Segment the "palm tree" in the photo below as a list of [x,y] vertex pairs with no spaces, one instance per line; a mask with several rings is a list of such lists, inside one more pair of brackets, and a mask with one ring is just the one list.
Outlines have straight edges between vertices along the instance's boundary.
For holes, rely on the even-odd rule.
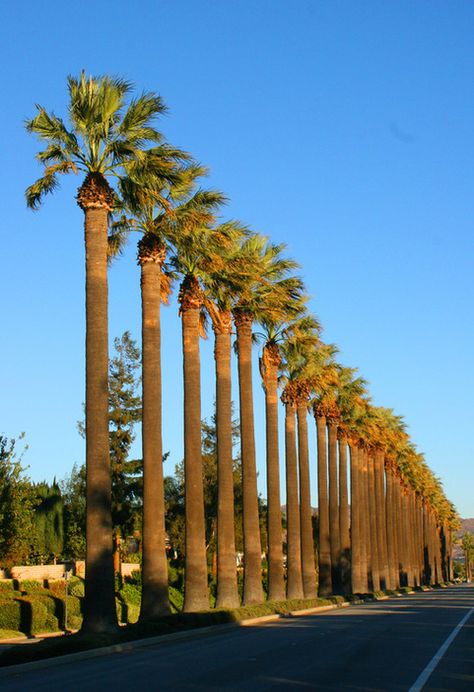
[[304,311],[304,301],[301,293],[303,288],[300,280],[295,277],[280,285],[280,289],[272,294],[270,310],[260,319],[261,333],[257,332],[256,336],[265,340],[260,363],[260,368],[265,396],[266,422],[267,479],[268,555],[268,598],[273,601],[284,600],[285,596],[280,493],[279,462],[278,407],[278,380],[282,359],[280,346],[282,341],[291,333],[293,325],[289,321],[298,317]]
[[[332,359],[336,351],[335,346],[326,346],[317,353],[319,358],[318,367],[313,380],[313,391],[317,394],[312,403],[312,408],[316,423],[317,435],[318,499],[319,531],[319,579],[318,592],[321,597],[332,593],[333,588],[337,590],[339,582],[338,571],[340,559],[340,535],[338,501],[336,443],[337,430],[335,422],[338,414],[335,402],[337,382],[337,367]],[[328,493],[327,452],[326,432],[328,421],[331,435],[330,476],[329,498]]]
[[[338,383],[336,404],[339,415],[338,426],[339,450],[339,503],[340,525],[341,561],[341,577],[344,593],[350,593],[352,587],[353,593],[360,593],[364,591],[361,584],[361,546],[360,523],[360,472],[357,457],[357,445],[352,438],[351,427],[361,414],[362,397],[366,394],[366,383],[361,377],[355,377],[356,370],[338,365]],[[351,522],[349,518],[349,510],[347,480],[347,448],[349,444],[351,459],[350,469],[351,483]]]
[[184,611],[206,610],[209,606],[205,530],[201,448],[201,401],[199,339],[202,332],[201,323],[201,310],[205,299],[199,277],[203,268],[208,270],[210,263],[223,262],[219,249],[227,239],[221,228],[215,229],[201,224],[200,220],[192,223],[188,220],[181,232],[177,232],[175,242],[177,250],[172,259],[173,266],[183,277],[179,292],[180,315],[182,320],[184,403],[184,461],[186,501],[185,508],[185,590]]
[[227,278],[228,274],[233,272],[233,267],[238,258],[240,247],[239,239],[247,233],[247,229],[236,222],[228,222],[233,238],[230,247],[221,246],[220,250],[224,264],[219,263],[219,272],[213,268],[202,276],[205,292],[204,304],[211,319],[215,338],[214,354],[216,377],[216,426],[217,448],[218,486],[217,530],[217,588],[216,607],[234,608],[239,605],[236,564],[234,518],[234,491],[232,445],[231,350],[232,326],[232,308],[233,294]]
[[281,399],[285,407],[285,459],[286,481],[286,513],[287,535],[287,599],[301,599],[304,595],[302,578],[300,512],[298,496],[298,480],[295,419],[296,413],[296,396],[292,383],[288,382],[282,394]]
[[244,590],[243,599],[244,605],[263,601],[263,594],[261,578],[261,544],[259,522],[254,427],[252,375],[252,323],[271,308],[273,297],[280,289],[279,283],[286,282],[289,273],[296,269],[296,263],[281,256],[284,246],[269,243],[264,236],[252,235],[243,242],[239,255],[239,267],[231,278],[235,298],[233,313],[237,336],[237,349],[238,361],[242,472],[243,507],[244,569]]
[[[291,404],[296,410],[298,433],[298,464],[300,487],[299,519],[301,550],[301,567],[297,561],[292,569],[289,565],[288,577],[290,577],[290,570],[294,571],[295,589],[299,589],[299,579],[302,579],[303,593],[305,598],[314,598],[316,594],[316,580],[314,542],[311,501],[307,419],[308,405],[315,364],[314,353],[320,345],[319,337],[320,325],[313,316],[309,315],[302,318],[297,329],[293,329],[291,334],[283,344],[286,377],[285,398],[288,403],[287,414],[291,414]],[[292,483],[288,495],[288,522],[295,511],[291,499],[297,495],[297,486],[296,471],[290,468]],[[294,554],[296,542],[294,535],[297,521],[294,521],[294,528],[288,536],[289,540],[293,537],[293,549],[289,544],[288,559]],[[291,459],[287,459],[287,468],[291,463]]]
[[108,371],[107,264],[109,216],[116,204],[116,195],[110,184],[111,178],[123,175],[129,166],[142,160],[144,147],[149,144],[159,145],[163,138],[153,125],[153,120],[165,110],[161,97],[151,92],[125,104],[132,85],[121,79],[113,79],[107,76],[87,79],[83,72],[79,78],[68,77],[70,127],[38,105],[38,114],[26,123],[26,128],[48,144],[36,157],[44,168],[43,176],[26,190],[27,205],[33,209],[38,208],[44,196],[54,191],[58,184],[58,175],[82,172],[86,176],[78,192],[77,201],[84,213],[86,269],[86,460],[87,478],[86,485],[87,507],[86,531],[87,535],[85,601],[83,631],[100,632],[115,628],[117,624],[115,608],[112,547],[111,493],[108,428]]
[[207,172],[203,167],[185,161],[190,157],[183,152],[166,147],[155,149],[138,171],[134,171],[119,184],[126,212],[132,215],[131,219],[122,219],[115,226],[111,241],[120,243],[120,235],[124,230],[134,230],[143,234],[138,244],[138,261],[141,271],[142,333],[142,376],[143,398],[142,440],[143,452],[143,543],[141,620],[152,618],[169,612],[168,587],[168,570],[165,551],[165,525],[164,518],[162,421],[160,304],[167,300],[169,288],[164,268],[167,253],[178,233],[192,223],[207,223],[212,221],[215,210],[222,198],[220,194],[196,189],[196,180]]

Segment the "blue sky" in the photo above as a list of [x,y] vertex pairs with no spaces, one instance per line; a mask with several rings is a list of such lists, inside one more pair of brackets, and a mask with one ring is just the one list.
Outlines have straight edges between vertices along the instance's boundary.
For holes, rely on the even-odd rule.
[[[85,454],[76,427],[84,396],[84,267],[82,215],[73,198],[80,181],[72,177],[35,214],[24,207],[24,190],[41,172],[34,160],[37,144],[22,128],[37,102],[61,115],[65,113],[67,73],[117,74],[132,80],[139,90],[155,90],[163,96],[170,110],[161,127],[170,141],[190,151],[211,169],[209,184],[223,190],[231,200],[225,213],[288,245],[288,252],[299,261],[312,299],[311,306],[325,327],[324,338],[339,345],[342,363],[357,367],[369,381],[374,401],[405,416],[412,437],[463,516],[474,516],[473,374],[474,100],[472,92],[474,5],[467,1],[316,1],[185,0],[141,2],[138,9],[123,1],[84,3],[81,12],[55,0],[43,6],[29,1],[4,8],[0,39],[4,96],[0,117],[3,144],[0,287],[2,302],[0,432],[13,437],[25,430],[29,448],[24,460],[33,479],[63,477]],[[163,314],[164,419],[165,447],[171,451],[168,473],[182,455],[180,330],[175,300]],[[139,338],[139,280],[134,241],[110,273],[110,339],[127,329]],[[202,342],[203,416],[211,413],[213,397],[212,342]],[[256,378],[255,403],[260,488],[264,494],[263,396]],[[315,431],[310,424],[313,459]]]

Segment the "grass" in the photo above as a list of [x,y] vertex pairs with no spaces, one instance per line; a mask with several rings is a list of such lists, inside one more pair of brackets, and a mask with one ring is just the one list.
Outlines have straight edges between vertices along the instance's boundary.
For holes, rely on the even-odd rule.
[[26,635],[22,632],[16,630],[0,628],[0,639],[19,638],[26,638]]

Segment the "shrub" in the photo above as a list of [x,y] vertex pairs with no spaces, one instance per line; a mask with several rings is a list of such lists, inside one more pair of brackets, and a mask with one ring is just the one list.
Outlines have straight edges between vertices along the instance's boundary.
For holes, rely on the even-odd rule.
[[49,610],[45,599],[41,599],[31,595],[19,597],[15,602],[19,604],[20,611],[19,614],[19,624],[17,629],[27,634],[45,632],[53,632],[58,631],[59,627],[58,618]]
[[16,600],[11,599],[5,600],[0,600],[0,629],[6,629],[20,631],[20,603]]
[[170,603],[172,612],[176,613],[181,612],[183,607],[184,601],[184,597],[182,592],[170,585],[168,589]]
[[8,580],[0,581],[0,596],[3,597],[5,593],[6,594],[13,593],[14,591],[14,584],[12,579]]
[[25,593],[29,593],[33,591],[44,590],[43,581],[31,580],[23,580],[19,581],[15,580],[18,584],[17,590]]
[[141,588],[142,583],[141,572],[140,570],[135,570],[129,575],[124,578],[124,582]]
[[184,572],[183,568],[172,565],[168,563],[168,584],[178,590],[182,590],[184,585]]
[[141,599],[141,588],[139,588],[135,585],[131,583],[126,582],[120,590],[118,595],[128,604],[132,604],[140,607]]
[[78,597],[84,597],[84,591],[85,593],[84,584],[84,580],[79,577],[72,577],[69,582],[68,589],[68,593],[73,596]]

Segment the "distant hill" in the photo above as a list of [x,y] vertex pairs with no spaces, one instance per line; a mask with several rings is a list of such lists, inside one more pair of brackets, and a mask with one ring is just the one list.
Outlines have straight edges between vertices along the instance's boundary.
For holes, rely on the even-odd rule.
[[[464,533],[469,532],[474,534],[474,518],[466,518],[461,520],[461,529],[456,532],[456,537],[461,537]],[[463,557],[463,552],[460,547],[460,546],[455,544],[453,547],[453,556],[455,559],[459,559]]]
[[473,533],[474,535],[474,518],[468,518],[464,519],[461,519],[462,528],[461,529],[459,533],[461,535],[467,531]]

